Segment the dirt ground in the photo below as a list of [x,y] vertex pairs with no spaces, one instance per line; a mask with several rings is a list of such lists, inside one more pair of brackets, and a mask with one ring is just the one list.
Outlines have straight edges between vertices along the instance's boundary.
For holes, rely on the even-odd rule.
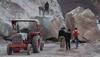
[[6,51],[7,43],[8,42],[0,44],[0,57],[100,57],[100,43],[99,42],[94,44],[91,43],[90,45],[90,43],[80,44],[78,49],[75,49],[75,45],[73,44],[71,44],[71,50],[68,51],[67,49],[67,52],[65,48],[61,48],[59,47],[59,43],[46,43],[44,47],[44,50],[39,53],[33,53],[30,55],[25,55],[27,54],[23,52],[14,54],[12,55],[7,55]]

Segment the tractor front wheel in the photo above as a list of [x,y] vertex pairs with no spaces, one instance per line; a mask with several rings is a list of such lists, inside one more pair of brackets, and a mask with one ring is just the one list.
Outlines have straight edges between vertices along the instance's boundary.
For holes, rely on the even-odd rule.
[[42,52],[44,45],[44,43],[41,43],[40,49]]
[[27,49],[27,55],[30,55],[32,53],[31,48],[31,44],[28,44]]
[[8,45],[7,49],[7,53],[8,55],[12,55],[12,50],[13,52],[12,47],[11,49]]

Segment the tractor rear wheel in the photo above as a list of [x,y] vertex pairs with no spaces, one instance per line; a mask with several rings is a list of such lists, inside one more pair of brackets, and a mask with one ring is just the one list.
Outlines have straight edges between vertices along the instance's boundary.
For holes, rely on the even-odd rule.
[[38,40],[34,42],[33,47],[33,53],[39,53],[40,51],[40,47],[41,43],[40,45],[40,40]]

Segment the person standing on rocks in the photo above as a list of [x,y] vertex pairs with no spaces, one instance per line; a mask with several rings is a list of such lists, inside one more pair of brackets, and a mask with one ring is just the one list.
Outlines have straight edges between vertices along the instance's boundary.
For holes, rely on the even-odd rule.
[[66,33],[65,31],[65,38],[66,46],[66,50],[70,50],[71,46],[70,45],[71,34],[71,30],[69,28]]
[[79,42],[79,41],[78,37],[80,33],[76,27],[72,34],[74,38],[76,46],[76,48],[78,48]]
[[46,2],[44,7],[45,7],[44,13],[45,12],[47,12],[49,15],[49,4],[50,3]]

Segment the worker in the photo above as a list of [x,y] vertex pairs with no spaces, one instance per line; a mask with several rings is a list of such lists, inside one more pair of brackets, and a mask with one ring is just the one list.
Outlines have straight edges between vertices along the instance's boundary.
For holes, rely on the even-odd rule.
[[65,31],[65,38],[66,46],[66,50],[70,50],[71,46],[70,48],[70,44],[71,34],[71,30],[69,28],[66,33]]
[[75,41],[76,47],[77,50],[79,44],[79,40],[78,37],[80,33],[76,27],[73,31],[72,35],[73,35]]
[[49,3],[47,1],[45,4],[45,8],[44,12],[47,12],[49,15]]
[[66,27],[63,27],[59,30],[58,39],[60,42],[60,48],[64,48],[64,40],[65,36],[64,38],[65,30],[64,32],[65,28]]

